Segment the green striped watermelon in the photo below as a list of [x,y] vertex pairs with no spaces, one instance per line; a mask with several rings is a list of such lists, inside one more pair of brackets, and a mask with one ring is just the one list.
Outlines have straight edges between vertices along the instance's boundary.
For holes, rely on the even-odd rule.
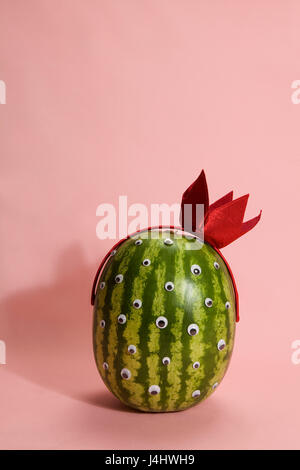
[[95,296],[93,336],[95,357],[98,369],[104,382],[110,391],[126,405],[143,411],[162,412],[184,410],[206,399],[219,385],[229,364],[234,342],[236,315],[236,300],[234,286],[228,267],[219,253],[209,244],[180,230],[164,229],[147,229],[122,242],[109,256],[100,275]]

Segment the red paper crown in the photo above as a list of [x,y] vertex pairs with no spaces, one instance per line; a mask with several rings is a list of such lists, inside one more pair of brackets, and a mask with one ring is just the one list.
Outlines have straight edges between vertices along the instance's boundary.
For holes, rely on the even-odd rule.
[[[184,230],[189,231],[197,232],[204,226],[204,240],[214,247],[219,249],[226,246],[252,229],[258,222],[261,216],[261,210],[259,215],[250,220],[243,222],[244,215],[249,195],[248,194],[237,199],[233,200],[233,190],[209,206],[209,198],[206,178],[203,169],[201,174],[189,187],[184,193],[182,197],[181,208],[181,222]],[[201,204],[204,206],[204,218],[198,222],[196,215],[196,206]],[[189,214],[184,214],[184,205],[192,205],[192,210]]]

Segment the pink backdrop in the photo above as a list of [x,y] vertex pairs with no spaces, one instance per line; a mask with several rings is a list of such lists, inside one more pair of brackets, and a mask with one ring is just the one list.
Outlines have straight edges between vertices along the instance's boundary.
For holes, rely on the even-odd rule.
[[[300,366],[291,362],[291,343],[300,337],[299,307],[296,295],[299,288],[299,136],[300,106],[291,102],[291,83],[300,77],[300,3],[296,0],[214,1],[180,0],[0,0],[0,78],[7,86],[7,104],[0,105],[1,193],[1,303],[0,338],[7,346],[7,365],[0,365],[0,448],[111,448],[115,449],[164,448],[200,449],[229,448],[299,448],[300,397]],[[254,217],[262,207],[263,219],[253,231],[222,251],[235,274],[239,289],[241,321],[238,325],[235,349],[230,369],[219,390],[201,406],[179,413],[155,415],[132,412],[121,405],[103,387],[92,356],[90,290],[97,264],[113,242],[96,239],[96,207],[103,202],[116,203],[119,195],[128,195],[129,203],[179,202],[182,192],[204,167],[213,200],[234,188],[236,196],[251,192],[246,217]]]

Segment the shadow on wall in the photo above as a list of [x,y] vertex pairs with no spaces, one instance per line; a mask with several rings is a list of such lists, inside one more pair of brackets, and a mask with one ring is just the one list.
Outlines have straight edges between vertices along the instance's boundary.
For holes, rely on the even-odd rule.
[[[4,300],[1,304],[3,333],[7,347],[7,368],[17,374],[44,387],[54,390],[60,393],[80,399],[93,390],[102,389],[101,381],[94,362],[92,346],[92,307],[90,303],[90,295],[93,279],[97,266],[91,267],[86,264],[81,248],[74,246],[63,253],[58,262],[55,280],[51,285],[40,286],[24,291],[20,291]],[[102,406],[106,406],[105,394],[99,394],[105,398]],[[101,400],[94,403],[101,407]]]

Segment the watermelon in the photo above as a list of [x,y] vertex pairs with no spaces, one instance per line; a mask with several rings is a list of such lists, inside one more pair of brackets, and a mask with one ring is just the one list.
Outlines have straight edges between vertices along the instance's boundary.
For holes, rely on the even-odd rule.
[[150,229],[128,239],[110,256],[99,279],[94,306],[94,350],[97,366],[104,382],[114,395],[127,405],[146,411],[168,411],[183,410],[203,400],[213,392],[221,381],[229,364],[234,342],[236,313],[234,287],[227,266],[219,254],[208,244],[179,230],[158,230],[154,232]]
[[[150,228],[141,231],[120,242],[108,253],[99,269],[94,282],[92,300],[94,307],[93,336],[94,354],[98,370],[107,388],[123,403],[138,410],[152,412],[166,412],[183,410],[202,402],[218,388],[228,367],[233,350],[236,322],[238,318],[238,299],[236,287],[229,265],[219,251],[214,224],[208,232],[209,242],[182,227],[177,229],[168,227]],[[215,210],[229,203],[226,196],[221,204],[215,203]],[[223,240],[227,230],[218,237]]]

